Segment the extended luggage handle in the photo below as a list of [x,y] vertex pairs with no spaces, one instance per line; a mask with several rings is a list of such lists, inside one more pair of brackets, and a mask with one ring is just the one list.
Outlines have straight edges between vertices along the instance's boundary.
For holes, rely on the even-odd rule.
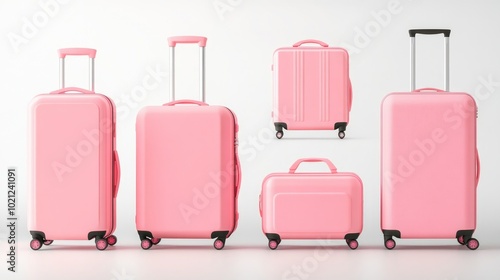
[[449,38],[451,33],[451,29],[410,29],[409,32],[411,39],[411,91],[416,91],[416,44],[415,42],[416,34],[431,35],[439,34],[443,34],[445,39],[444,55],[445,57],[444,73],[445,77],[445,91],[449,91],[449,47]]
[[416,34],[431,35],[442,34],[446,37],[450,37],[451,31],[452,30],[446,29],[413,29],[409,30],[410,37],[415,37]]
[[177,43],[181,43],[188,44],[196,43],[201,47],[205,47],[206,45],[207,38],[206,37],[198,36],[173,36],[168,38],[168,42],[170,47],[175,47]]
[[329,159],[325,158],[304,158],[298,160],[290,167],[289,172],[290,173],[295,173],[296,170],[301,163],[306,162],[323,162],[327,164],[332,174],[337,172],[337,168],[335,166]]
[[[60,61],[60,81],[59,79],[60,88],[63,89],[65,88],[65,59],[67,55],[76,56],[85,55],[89,57],[89,87],[90,91],[94,92],[95,77],[94,66],[94,62],[96,54],[96,50],[89,48],[64,48],[58,50],[59,57]],[[65,92],[60,92],[63,93]]]
[[313,39],[307,39],[298,42],[293,45],[293,47],[300,47],[301,45],[310,43],[313,44],[318,44],[322,47],[328,47],[328,44],[322,41]]
[[64,58],[68,55],[72,55],[75,56],[79,55],[83,55],[90,56],[88,57],[94,59],[96,55],[96,51],[95,49],[85,48],[62,48],[64,49],[59,49],[58,52],[60,58]]
[[200,79],[200,100],[205,103],[205,49],[207,38],[200,36],[174,36],[172,37],[168,37],[168,42],[170,49],[170,101],[175,101],[175,48],[177,44],[198,44],[200,48],[200,67],[199,71]]
[[179,104],[192,104],[202,106],[208,106],[208,104],[204,102],[193,100],[184,99],[182,100],[177,100],[163,104],[163,106],[173,106]]

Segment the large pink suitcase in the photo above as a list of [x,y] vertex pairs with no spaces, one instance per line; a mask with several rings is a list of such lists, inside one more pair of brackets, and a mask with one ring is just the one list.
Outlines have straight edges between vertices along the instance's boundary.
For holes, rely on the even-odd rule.
[[[345,239],[350,249],[356,249],[358,245],[357,239],[362,231],[363,223],[363,187],[361,179],[355,173],[338,172],[330,160],[322,158],[307,158],[297,160],[292,166],[288,173],[274,173],[267,176],[263,181],[261,194],[259,198],[259,207],[262,220],[262,229],[269,241],[269,248],[275,250],[283,239]],[[331,172],[299,173],[295,171],[302,162],[325,162],[328,166]]]
[[[458,242],[473,250],[479,247],[479,242],[471,237],[476,227],[476,189],[479,178],[479,160],[476,148],[476,129],[477,107],[473,98],[465,92],[449,92],[449,40],[450,30],[429,30],[409,30],[412,41],[412,91],[392,93],[386,96],[382,103],[381,112],[381,223],[386,249],[392,249],[397,245],[392,237],[403,238],[457,238]],[[445,35],[445,72],[446,80],[445,91],[429,88],[415,90],[415,34],[441,34]]]
[[[94,92],[94,60],[96,51],[92,49],[73,48],[59,50],[60,64],[60,90],[36,96],[32,101],[30,107],[30,153],[29,169],[30,167],[28,226],[33,239],[30,244],[32,249],[37,250],[41,248],[42,244],[49,245],[55,240],[88,240],[95,238],[97,249],[104,250],[109,245],[114,245],[117,240],[113,234],[116,224],[116,198],[119,184],[120,172],[115,137],[115,106],[110,98]],[[90,59],[90,80],[91,90],[64,86],[64,69],[66,55],[88,55]]]
[[[171,74],[171,102],[160,106],[145,107],[138,113],[136,125],[136,170],[136,225],[143,249],[149,249],[153,244],[157,245],[161,238],[215,238],[214,247],[219,250],[223,248],[226,240],[236,228],[238,219],[237,198],[240,181],[240,169],[237,151],[237,137],[238,127],[236,117],[228,108],[220,106],[208,106],[204,101],[204,52],[206,37],[169,37]],[[198,43],[200,47],[201,101],[187,100],[174,100],[174,50],[177,43]],[[191,104],[186,107],[180,104]]]
[[[342,140],[345,136],[345,131],[348,124],[352,100],[352,91],[349,76],[349,54],[344,48],[330,47],[325,43],[317,40],[305,40],[297,43],[292,47],[280,48],[275,51],[273,61],[274,98],[272,115],[276,131],[276,138],[281,139],[284,134],[283,129],[292,130],[339,130],[338,135]],[[301,46],[308,43],[320,44],[320,47]]]

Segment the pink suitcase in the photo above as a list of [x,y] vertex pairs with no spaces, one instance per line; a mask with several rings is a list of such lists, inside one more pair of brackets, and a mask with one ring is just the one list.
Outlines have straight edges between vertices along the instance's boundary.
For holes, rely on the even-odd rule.
[[[74,48],[59,50],[60,64],[60,90],[36,96],[30,104],[30,166],[28,227],[33,238],[30,245],[33,250],[39,250],[43,245],[49,245],[55,240],[89,240],[94,238],[97,249],[104,250],[110,245],[114,245],[117,240],[113,233],[116,226],[116,198],[119,184],[120,172],[118,155],[116,151],[115,110],[114,103],[108,97],[94,92],[94,61],[96,50]],[[66,55],[88,55],[90,59],[90,90],[64,86],[64,69]]]
[[[479,242],[471,237],[476,227],[476,190],[479,178],[479,160],[476,148],[476,128],[477,108],[473,97],[463,92],[449,92],[449,40],[450,30],[410,30],[412,45],[412,92],[398,92],[387,95],[381,105],[381,223],[386,249],[392,249],[397,245],[392,237],[403,238],[456,238],[461,245],[466,244],[468,248],[473,250],[478,248]],[[445,35],[445,70],[446,82],[445,91],[429,88],[415,90],[415,34],[441,34]]]
[[[273,66],[274,94],[273,111],[272,115],[276,131],[276,138],[281,139],[284,134],[283,129],[292,130],[339,130],[338,135],[342,140],[345,136],[346,125],[348,125],[352,99],[352,91],[349,76],[349,54],[344,48],[329,47],[326,43],[316,40],[303,40],[290,47],[277,49],[274,53]],[[321,47],[302,47],[301,45],[309,43],[319,44]]]
[[[356,249],[358,245],[357,239],[362,231],[363,223],[363,187],[361,179],[355,173],[338,172],[330,160],[322,158],[308,158],[297,160],[292,166],[288,173],[274,173],[267,176],[263,182],[259,203],[260,214],[262,218],[262,229],[269,241],[269,248],[273,250],[277,248],[282,239],[345,239],[350,249]],[[296,168],[303,162],[325,162],[332,173],[296,173]]]
[[[205,80],[204,75],[204,52],[206,37],[169,37],[171,74],[171,102],[160,106],[145,107],[138,113],[136,125],[136,167],[137,171],[136,186],[136,225],[143,249],[149,249],[153,244],[157,245],[161,238],[215,238],[214,247],[219,250],[223,248],[226,240],[236,228],[238,219],[237,198],[240,182],[240,168],[237,151],[237,137],[238,127],[236,117],[228,108],[220,106],[209,106],[204,101]],[[174,100],[174,50],[177,43],[198,43],[200,47],[201,101],[187,100]],[[180,104],[191,104],[186,107]]]

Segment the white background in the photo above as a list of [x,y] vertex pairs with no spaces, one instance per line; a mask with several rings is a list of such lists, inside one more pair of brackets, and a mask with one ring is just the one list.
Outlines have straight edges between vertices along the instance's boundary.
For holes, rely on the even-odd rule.
[[[341,279],[500,279],[500,209],[498,185],[500,181],[500,135],[497,129],[500,118],[500,81],[498,28],[500,4],[496,0],[466,1],[397,0],[357,1],[266,1],[262,0],[130,1],[69,0],[13,1],[0,0],[0,90],[3,100],[0,104],[2,136],[0,141],[1,182],[6,182],[6,167],[13,166],[18,168],[18,273],[7,273],[6,254],[6,226],[0,226],[0,274],[3,279],[135,279]],[[379,224],[379,109],[382,98],[389,92],[409,90],[409,39],[407,30],[411,28],[451,28],[451,90],[473,93],[479,106],[478,145],[482,162],[482,175],[478,189],[477,228],[475,236],[482,243],[478,251],[470,251],[453,240],[396,240],[399,246],[393,251],[385,250]],[[211,240],[165,240],[148,252],[140,249],[134,222],[135,208],[135,114],[145,105],[159,105],[168,102],[168,49],[165,38],[174,35],[202,35],[208,37],[207,54],[207,103],[226,105],[237,114],[240,126],[240,153],[244,175],[240,195],[240,226],[222,251],[213,250]],[[96,90],[114,98],[119,111],[117,141],[122,163],[122,176],[118,204],[117,246],[100,253],[89,241],[57,242],[34,253],[28,246],[30,238],[26,224],[27,106],[32,97],[58,88],[58,61],[55,50],[63,47],[92,47],[98,50],[96,64]],[[285,171],[299,157],[329,157],[340,170],[356,172],[364,182],[364,230],[359,240],[360,247],[352,252],[343,241],[284,241],[276,251],[270,251],[261,229],[257,200],[262,180],[268,173]],[[332,45],[348,47],[350,54],[354,100],[346,138],[340,141],[333,131],[286,131],[284,139],[276,140],[270,117],[272,103],[272,79],[270,67],[274,50],[308,38],[320,39]],[[442,86],[442,39],[438,36],[419,38],[419,86]],[[177,96],[181,98],[197,98],[197,49],[193,46],[178,48]],[[68,85],[86,86],[87,63],[84,58],[68,59]],[[164,73],[144,95],[137,94],[143,81],[155,68]],[[5,224],[7,191],[0,192],[1,217]],[[327,170],[323,166],[311,164],[302,170]],[[52,3],[48,13],[40,3]],[[294,267],[300,267],[302,272],[294,275]]]

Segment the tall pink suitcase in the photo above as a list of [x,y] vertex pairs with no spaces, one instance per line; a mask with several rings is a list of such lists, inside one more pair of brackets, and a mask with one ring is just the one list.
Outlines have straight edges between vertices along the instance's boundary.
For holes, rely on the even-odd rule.
[[[114,103],[108,97],[94,92],[94,60],[96,51],[92,49],[73,48],[59,50],[60,64],[60,90],[36,96],[30,104],[30,166],[28,227],[33,238],[30,245],[33,250],[39,250],[43,245],[49,245],[55,240],[89,240],[94,238],[97,249],[104,250],[110,245],[114,245],[117,240],[113,234],[116,224],[116,198],[119,184],[120,172],[118,155],[116,151],[115,110]],[[64,69],[66,55],[87,55],[90,59],[90,90],[64,86]]]
[[[297,160],[292,166],[288,173],[274,173],[267,176],[263,181],[261,194],[259,198],[259,207],[262,220],[262,229],[269,241],[269,248],[273,250],[277,248],[282,239],[345,239],[350,249],[356,249],[358,245],[357,239],[362,231],[363,223],[363,187],[361,179],[355,173],[338,172],[330,160],[322,158],[306,158]],[[296,169],[303,162],[325,162],[328,166],[331,172],[296,173]]]
[[[237,198],[240,182],[240,169],[237,151],[237,137],[238,127],[236,117],[228,108],[220,106],[209,106],[204,101],[204,52],[206,37],[169,37],[171,74],[171,102],[160,106],[145,107],[138,113],[136,125],[137,164],[136,193],[136,225],[143,249],[149,249],[153,244],[157,245],[161,238],[215,238],[214,247],[219,250],[223,248],[226,240],[236,228],[238,219]],[[201,101],[187,100],[174,100],[174,50],[177,43],[198,43],[200,47]],[[191,104],[184,107],[180,104]]]
[[[292,130],[339,130],[338,135],[342,140],[345,136],[345,131],[348,124],[352,100],[352,91],[349,76],[349,54],[344,48],[330,47],[325,43],[317,40],[305,40],[297,43],[292,47],[280,48],[275,51],[273,60],[274,102],[272,115],[276,131],[276,138],[281,139],[284,134],[283,129]],[[308,43],[320,44],[320,47],[301,46]]]
[[[472,236],[476,226],[476,190],[479,178],[479,160],[476,148],[476,129],[477,107],[473,98],[465,92],[449,92],[449,40],[450,30],[426,30],[410,30],[412,45],[412,91],[392,93],[386,96],[382,103],[381,112],[381,223],[386,249],[392,249],[397,245],[392,237],[403,238],[456,238],[461,245],[466,244],[468,248],[473,250],[478,248],[479,242]],[[415,34],[445,34],[445,70],[446,82],[445,91],[429,88],[415,90]]]

